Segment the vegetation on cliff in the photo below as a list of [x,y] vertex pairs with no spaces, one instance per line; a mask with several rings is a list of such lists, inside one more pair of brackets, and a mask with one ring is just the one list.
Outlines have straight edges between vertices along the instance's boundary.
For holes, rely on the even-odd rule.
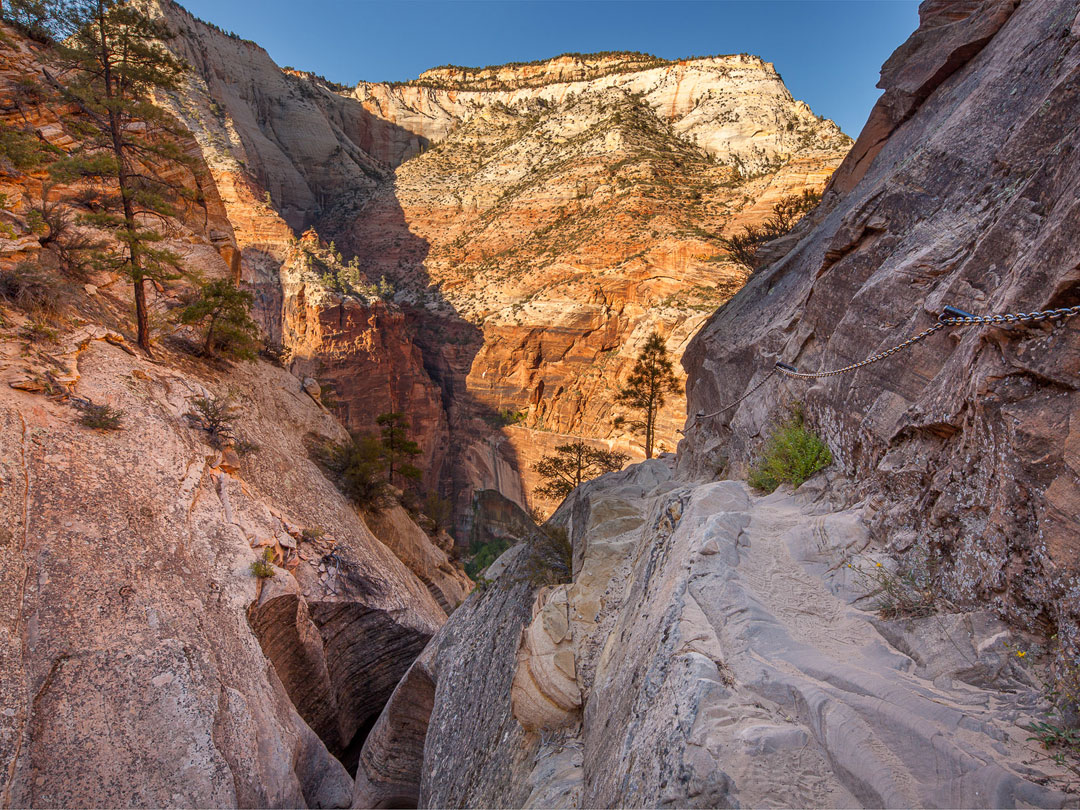
[[79,107],[85,125],[81,148],[63,162],[62,171],[68,177],[96,178],[105,184],[98,199],[99,208],[85,216],[88,222],[113,233],[124,248],[116,262],[133,284],[136,310],[137,340],[144,352],[151,355],[150,320],[145,287],[147,281],[159,283],[177,277],[179,256],[160,246],[162,232],[144,225],[147,219],[158,220],[176,215],[175,201],[190,194],[186,187],[169,179],[173,167],[190,161],[176,140],[181,130],[174,118],[153,103],[153,93],[177,89],[187,67],[160,44],[170,33],[133,4],[107,0],[88,1],[60,8],[60,17],[74,32],[54,49],[58,75],[62,96]]
[[832,463],[832,453],[820,437],[807,427],[803,408],[796,404],[790,410],[788,416],[772,430],[748,475],[750,485],[765,492],[773,492],[776,488],[785,483],[796,489],[814,474]]
[[743,226],[742,232],[720,238],[720,244],[725,250],[728,259],[752,272],[756,269],[755,260],[760,248],[766,243],[789,233],[802,218],[817,206],[821,199],[821,194],[811,189],[804,189],[801,194],[785,196],[774,204],[770,217],[760,226],[749,225]]
[[643,435],[643,447],[646,459],[652,458],[655,441],[657,418],[669,395],[681,393],[681,386],[674,374],[672,361],[669,357],[663,338],[654,331],[644,345],[625,385],[620,388],[616,401],[641,413],[640,419],[630,420],[627,424],[633,430]]
[[544,456],[533,468],[544,482],[534,490],[540,496],[560,501],[579,485],[600,475],[621,469],[629,460],[630,455],[593,446],[583,441],[556,446],[554,455]]

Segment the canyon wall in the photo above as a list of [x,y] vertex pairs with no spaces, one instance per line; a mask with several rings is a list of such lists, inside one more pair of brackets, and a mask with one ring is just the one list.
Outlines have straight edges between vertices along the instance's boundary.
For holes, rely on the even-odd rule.
[[[354,93],[369,111],[425,136],[431,145],[396,168],[393,184],[377,190],[359,217],[325,225],[372,278],[387,276],[398,287],[398,297],[434,317],[469,323],[471,363],[455,390],[466,392],[473,419],[455,425],[459,438],[482,437],[485,415],[509,415],[514,423],[502,429],[529,494],[538,482],[531,465],[569,437],[582,436],[641,457],[639,440],[616,420],[632,416],[614,400],[647,334],[659,330],[676,359],[708,313],[744,282],[746,273],[723,259],[718,236],[764,220],[780,197],[821,188],[847,149],[847,138],[790,96],[773,67],[750,55],[672,62],[647,57],[616,55],[599,57],[562,57],[533,65],[512,65],[485,71],[434,69],[408,85],[360,85]],[[659,451],[671,450],[684,415],[679,397],[673,397],[659,417]],[[441,350],[439,341],[423,344],[427,353]]]
[[[523,505],[556,506],[533,497],[535,461],[571,436],[582,436],[641,457],[640,439],[615,421],[628,415],[614,400],[646,336],[657,329],[676,359],[709,313],[742,286],[747,273],[726,260],[718,238],[764,220],[782,196],[821,189],[851,143],[837,128],[792,98],[772,66],[749,54],[672,62],[635,54],[570,57],[483,70],[434,69],[408,84],[362,83],[350,92],[310,74],[277,68],[263,49],[205,26],[172,3],[160,3],[161,12],[179,36],[175,47],[195,68],[187,88],[168,104],[195,134],[217,178],[244,255],[243,276],[261,290],[266,328],[294,352],[294,371],[333,387],[340,415],[352,430],[371,430],[378,412],[397,409],[414,416],[416,435],[425,449],[426,485],[457,499],[459,535],[465,533],[472,490],[494,486]],[[355,259],[367,284],[383,284],[404,317],[373,313],[347,294],[320,295],[315,277],[305,286],[290,282],[291,233],[310,226],[347,261]],[[659,418],[659,451],[672,450],[685,415],[679,397],[672,397]],[[387,325],[394,349],[371,363],[369,321]]]
[[851,498],[870,497],[876,506],[871,529],[897,553],[927,554],[939,571],[944,592],[965,603],[989,604],[1024,625],[1044,628],[1074,651],[1080,646],[1077,575],[1080,564],[1080,463],[1076,454],[1080,415],[1080,320],[944,328],[897,355],[851,373],[807,382],[777,377],[730,411],[712,413],[746,393],[780,360],[807,372],[843,366],[899,343],[933,324],[947,304],[975,313],[1025,312],[1080,304],[1080,177],[1079,162],[1080,5],[1056,0],[922,4],[920,29],[884,65],[880,85],[885,91],[815,217],[798,231],[799,243],[785,256],[760,272],[699,332],[684,357],[691,415],[679,462],[687,473],[705,474],[725,462],[738,473],[787,402],[799,400],[852,484]]
[[[195,332],[171,318],[193,290],[191,279],[233,279],[251,271],[251,245],[260,239],[289,248],[292,233],[268,207],[243,220],[220,168],[205,163],[195,138],[180,138],[193,163],[170,174],[193,202],[160,224],[160,247],[176,253],[185,277],[147,286],[155,357],[134,350],[130,279],[114,268],[64,266],[35,217],[48,176],[45,168],[0,158],[0,282],[0,584],[0,802],[1,806],[347,806],[360,744],[406,668],[472,586],[445,551],[399,508],[366,522],[309,457],[313,444],[345,441],[346,429],[295,376],[265,360],[233,364],[193,351]],[[43,50],[6,26],[0,28],[0,120],[5,138],[18,131],[68,152],[81,146],[82,114],[40,84]],[[52,186],[49,198],[73,224],[64,239],[91,237],[118,251],[114,236],[84,223],[89,210],[79,183]],[[227,401],[236,442],[214,447],[195,413],[199,397]],[[109,407],[118,424],[92,419],[95,408]],[[30,281],[38,298],[20,293]]]

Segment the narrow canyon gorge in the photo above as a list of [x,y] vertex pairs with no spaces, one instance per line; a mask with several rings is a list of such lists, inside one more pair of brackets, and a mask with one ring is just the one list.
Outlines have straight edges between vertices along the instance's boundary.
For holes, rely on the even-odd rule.
[[[300,68],[277,65],[261,46],[199,19],[172,0],[139,0],[130,7],[170,33],[159,45],[187,65],[180,81],[151,94],[175,150],[165,180],[178,202],[140,224],[176,269],[145,281],[152,355],[142,350],[131,280],[114,259],[127,245],[93,193],[102,169],[58,170],[89,148],[98,111],[64,85],[55,45],[0,7],[0,537],[0,807],[1076,807],[1080,788],[1080,316],[1080,0],[924,0],[917,28],[881,67],[880,98],[855,141],[792,95],[772,63],[748,53],[669,60],[631,51],[578,54],[484,68],[438,66],[409,81],[340,85]],[[213,284],[245,294],[259,345],[244,356],[216,356],[187,313]],[[621,395],[653,333],[674,363],[677,389],[659,410],[651,459]],[[580,484],[564,500],[543,494],[537,463],[571,441],[628,456],[626,467]],[[818,442],[814,467],[787,484],[762,486],[761,466],[784,432]],[[731,239],[771,223],[792,200],[804,207],[747,261]],[[977,314],[1056,312],[1023,321],[946,321],[946,306]],[[387,414],[400,414],[416,450],[375,458],[397,440]],[[368,498],[360,490],[389,456],[388,482]],[[138,120],[116,130],[120,141],[150,128]]]

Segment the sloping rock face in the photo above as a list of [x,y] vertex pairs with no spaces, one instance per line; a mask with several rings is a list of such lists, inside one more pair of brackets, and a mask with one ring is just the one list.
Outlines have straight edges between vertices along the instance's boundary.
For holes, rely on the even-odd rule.
[[186,105],[187,125],[200,134],[203,147],[215,155],[222,170],[240,168],[271,196],[274,208],[297,233],[315,223],[328,204],[344,204],[347,198],[360,203],[387,170],[381,161],[364,148],[368,126],[381,124],[356,104],[295,74],[281,70],[258,44],[225,34],[195,19],[172,0],[161,0],[155,4],[175,35],[168,44],[192,66],[197,89],[215,103]]
[[[231,366],[181,351],[185,331],[163,319],[155,324],[153,361],[132,350],[131,281],[110,270],[90,270],[83,276],[62,273],[29,216],[46,176],[44,168],[22,170],[3,160],[0,187],[7,198],[3,227],[1,274],[23,260],[35,264],[55,298],[45,315],[8,298],[0,301],[0,805],[6,807],[108,806],[347,807],[359,745],[401,676],[447,616],[425,585],[373,533],[307,456],[309,441],[344,441],[346,429],[304,391],[298,378],[264,361]],[[230,227],[228,201],[215,194],[215,176],[189,141],[194,166],[175,175],[199,200],[163,227],[162,245],[178,254],[184,269],[207,279],[235,278],[243,257]],[[64,151],[79,144],[78,113],[30,84],[41,68],[38,50],[5,26],[0,47],[0,115],[5,126],[30,126]],[[191,414],[198,397],[230,398],[233,427],[244,443],[215,450]],[[154,314],[175,308],[191,285],[181,279],[147,290]],[[119,411],[120,430],[96,429],[82,423],[91,403]],[[444,557],[421,533],[411,535],[413,557]],[[85,212],[72,188],[52,189],[73,218]],[[274,575],[258,580],[251,566],[262,561]],[[448,609],[464,594],[446,594]]]
[[[341,806],[351,791],[350,776],[330,751],[339,755],[366,715],[376,714],[405,669],[446,617],[426,589],[371,533],[307,458],[302,439],[308,432],[338,439],[343,429],[304,395],[296,378],[265,364],[235,368],[221,377],[143,362],[101,339],[78,349],[75,394],[124,410],[124,431],[102,432],[83,427],[71,406],[6,386],[0,389],[0,479],[4,642],[0,665],[4,706],[0,722],[0,796],[10,806],[238,806]],[[236,428],[260,450],[240,460],[211,449],[184,417],[193,397],[223,392],[234,385],[242,401]],[[248,567],[268,549],[276,562],[273,578],[260,585]],[[5,377],[27,362],[14,341],[3,341]],[[303,539],[302,527],[325,533],[317,542]]]
[[1072,797],[1049,786],[1065,772],[1039,754],[1023,725],[1038,715],[1041,694],[1011,649],[1026,643],[989,612],[953,613],[886,623],[876,616],[868,572],[892,564],[879,547],[868,547],[869,505],[836,512],[827,504],[832,493],[821,479],[798,499],[787,493],[755,498],[741,482],[688,483],[674,478],[670,459],[645,462],[576,489],[552,519],[568,529],[575,549],[573,582],[537,591],[521,585],[529,544],[514,547],[490,569],[494,582],[455,612],[400,685],[364,746],[353,806],[374,807],[418,801],[418,806],[629,807],[883,807],[1066,807]]
[[[698,334],[685,355],[690,411],[709,414],[740,397],[780,359],[808,371],[840,367],[898,343],[934,323],[945,304],[976,313],[1028,312],[1080,303],[1080,245],[1077,241],[1080,133],[1072,123],[1080,112],[1080,10],[1074,2],[925,3],[920,30],[888,61],[881,76],[885,93],[827,197],[829,208],[787,256],[761,272]],[[773,381],[731,411],[689,422],[681,462],[687,471],[711,472],[722,455],[740,469],[783,402],[800,399],[858,492],[872,495],[881,504],[870,529],[897,552],[916,547],[939,562],[944,590],[961,601],[991,605],[1026,625],[1047,627],[1076,651],[1080,600],[1075,577],[1080,561],[1080,463],[1076,453],[1080,416],[1080,319],[1027,326],[946,328],[894,357],[847,375],[806,382]]]
[[[528,578],[528,550],[523,541],[509,550],[487,570],[500,582],[469,597],[405,675],[375,725],[361,753],[354,797],[355,807],[520,807],[530,794],[528,778],[539,740],[523,731],[511,711],[511,687],[522,629],[530,620],[534,589]],[[483,497],[476,524],[482,526],[492,520],[500,527],[528,527],[532,522],[516,505],[489,491]]]
[[400,505],[393,505],[365,516],[365,522],[372,531],[427,587],[433,597],[448,615],[465,599],[474,584],[451,560],[446,551],[434,544],[425,532],[414,522]]

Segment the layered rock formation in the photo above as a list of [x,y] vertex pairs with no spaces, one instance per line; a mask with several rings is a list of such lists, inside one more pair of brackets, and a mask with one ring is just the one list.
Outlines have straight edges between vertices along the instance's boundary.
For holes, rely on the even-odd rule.
[[[360,743],[403,673],[471,585],[441,550],[399,509],[388,515],[382,543],[308,456],[311,443],[345,440],[346,429],[302,387],[300,379],[264,361],[231,366],[184,351],[186,331],[156,317],[154,360],[131,349],[130,279],[109,270],[74,271],[60,267],[32,215],[47,177],[44,167],[22,169],[0,160],[0,186],[4,195],[0,315],[0,574],[0,804],[6,806],[347,806]],[[175,174],[198,202],[162,226],[162,245],[178,254],[184,270],[203,279],[235,278],[251,257],[231,231],[232,204],[191,140],[192,168]],[[40,51],[5,26],[0,44],[0,108],[4,125],[36,133],[65,152],[79,144],[78,112],[31,82],[41,69]],[[199,397],[228,399],[237,443],[216,449],[192,412]],[[148,288],[155,317],[175,308],[191,285],[180,281]],[[53,187],[51,196],[73,220],[85,212],[76,187]],[[31,272],[49,300],[26,301],[14,293]],[[86,418],[107,405],[118,418],[118,430]]]
[[[624,428],[613,428],[615,393],[649,331],[660,330],[676,358],[709,312],[740,288],[746,273],[721,260],[720,235],[763,220],[780,196],[821,188],[851,143],[838,129],[792,98],[772,66],[748,54],[671,62],[633,53],[565,58],[484,70],[436,69],[405,85],[363,83],[349,92],[307,73],[278,69],[259,47],[213,30],[168,2],[160,10],[180,36],[176,48],[196,69],[190,86],[170,105],[193,131],[226,191],[222,193],[246,259],[244,275],[265,290],[267,329],[303,354],[299,368],[334,385],[343,416],[352,429],[369,428],[380,407],[413,413],[429,470],[428,484],[456,497],[461,517],[474,489],[494,486],[525,505],[535,484],[531,464],[569,435],[584,435],[640,456],[638,440]],[[420,350],[422,363],[408,347],[388,352],[375,376],[393,375],[391,396],[356,383],[372,365],[363,355],[365,312],[327,300],[316,306],[287,282],[281,299],[274,299],[273,273],[289,258],[265,201],[294,229],[310,226],[359,265],[370,284],[388,278],[404,311],[404,330]],[[674,399],[661,414],[661,449],[672,449],[685,413]],[[502,412],[524,422],[497,434]],[[284,324],[268,310],[282,304]],[[431,408],[441,398],[441,417]]]
[[1046,784],[1064,774],[1048,757],[1036,764],[1037,748],[1020,725],[1036,715],[1040,693],[1009,646],[1026,643],[990,613],[946,613],[926,619],[883,622],[872,613],[865,570],[889,558],[868,546],[867,508],[832,512],[825,480],[798,500],[785,493],[754,498],[740,482],[689,484],[673,478],[670,460],[646,462],[581,486],[552,519],[568,528],[574,545],[574,581],[551,590],[528,587],[532,542],[527,536],[490,568],[493,584],[464,603],[433,640],[393,695],[362,750],[353,806],[374,807],[417,801],[419,806],[603,807],[880,806],[938,807],[1067,806],[1071,798]]
[[[932,325],[946,304],[977,313],[1028,312],[1080,303],[1080,248],[1074,235],[1080,215],[1076,84],[1080,69],[1080,11],[1074,2],[925,3],[919,31],[884,65],[881,86],[886,90],[814,222],[787,256],[759,273],[694,339],[685,358],[690,412],[712,412],[742,395],[780,360],[810,371],[846,365],[891,346]],[[1042,626],[1074,650],[1080,648],[1080,603],[1075,574],[1080,564],[1080,465],[1076,455],[1080,378],[1080,320],[1063,323],[946,328],[896,356],[849,374],[806,383],[779,378],[727,413],[689,422],[681,463],[689,472],[713,469],[721,453],[739,470],[784,402],[799,399],[852,483],[853,497],[870,494],[880,506],[870,527],[892,550],[928,554],[941,567],[941,588],[960,601],[993,606],[1028,626]]]
[[[570,434],[606,439],[608,445],[640,455],[636,438],[612,422],[624,413],[613,404],[619,381],[625,378],[643,339],[653,330],[661,331],[676,357],[710,310],[737,290],[746,276],[729,264],[717,263],[719,233],[762,220],[781,196],[821,187],[848,144],[832,122],[820,122],[803,104],[793,101],[771,66],[752,56],[724,57],[679,63],[615,56],[558,59],[536,65],[476,71],[433,70],[408,86],[361,85],[355,92],[368,110],[430,139],[434,145],[396,169],[394,183],[377,191],[359,218],[329,226],[371,277],[388,276],[399,286],[399,300],[466,320],[480,328],[464,387],[471,399],[491,411],[521,414],[523,428],[505,430],[529,492],[536,483],[531,464]],[[671,449],[683,412],[675,401],[661,413],[661,449]]]

